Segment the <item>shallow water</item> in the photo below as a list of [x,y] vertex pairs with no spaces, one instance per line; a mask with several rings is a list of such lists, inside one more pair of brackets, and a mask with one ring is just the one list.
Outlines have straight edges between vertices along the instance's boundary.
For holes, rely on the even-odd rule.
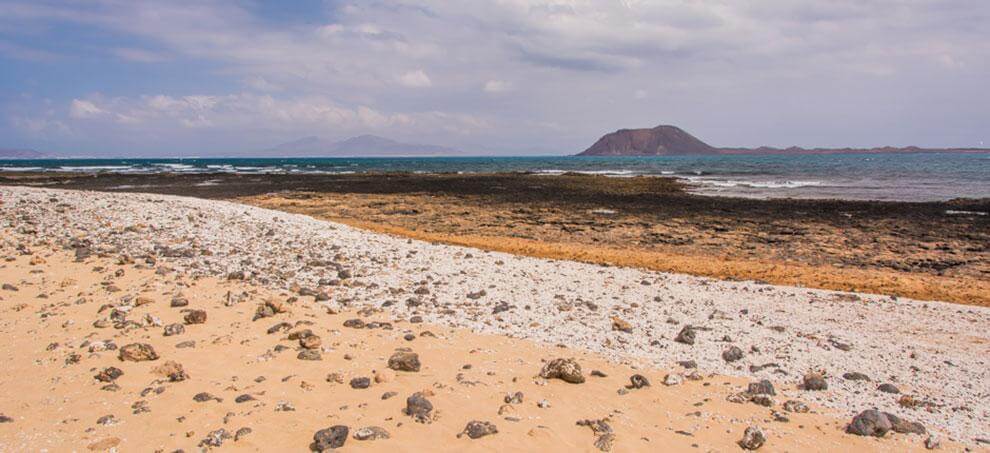
[[192,159],[84,159],[0,160],[0,171],[103,172],[138,174],[170,172],[185,173],[303,174],[308,173],[344,174],[370,172],[454,173],[529,172],[550,176],[573,172],[619,177],[650,176],[676,177],[688,183],[695,193],[763,198],[829,198],[871,200],[932,201],[959,198],[990,198],[990,154],[923,153],[891,155],[864,154],[787,156],[773,155],[618,157],[438,157],[416,158],[214,158]]

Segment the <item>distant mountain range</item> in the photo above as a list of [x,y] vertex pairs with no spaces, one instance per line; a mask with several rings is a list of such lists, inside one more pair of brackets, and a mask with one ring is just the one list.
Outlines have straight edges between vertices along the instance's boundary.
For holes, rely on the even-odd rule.
[[266,155],[281,157],[388,157],[411,156],[442,156],[461,155],[460,151],[451,148],[435,145],[403,143],[386,138],[372,135],[363,135],[340,141],[330,141],[314,136],[308,137],[282,144],[264,151]]
[[607,134],[577,156],[640,156],[763,154],[798,155],[811,154],[893,153],[944,152],[962,152],[967,153],[990,152],[990,149],[978,148],[921,148],[912,146],[907,147],[847,148],[802,148],[798,147],[780,148],[767,147],[751,148],[717,148],[711,146],[676,126],[661,125],[651,129],[623,129]]
[[31,149],[16,149],[0,148],[0,159],[39,159],[47,157],[47,154]]

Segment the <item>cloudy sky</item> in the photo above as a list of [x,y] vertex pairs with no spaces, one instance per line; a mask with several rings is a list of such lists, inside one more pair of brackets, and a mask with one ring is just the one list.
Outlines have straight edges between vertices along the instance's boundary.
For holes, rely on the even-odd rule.
[[990,0],[628,0],[286,1],[0,0],[0,148],[24,147],[65,152],[146,155],[206,154],[262,149],[312,134],[334,140],[367,132],[407,141],[504,154],[579,152],[604,133],[620,128],[674,124],[717,146],[872,146],[879,145],[990,146]]

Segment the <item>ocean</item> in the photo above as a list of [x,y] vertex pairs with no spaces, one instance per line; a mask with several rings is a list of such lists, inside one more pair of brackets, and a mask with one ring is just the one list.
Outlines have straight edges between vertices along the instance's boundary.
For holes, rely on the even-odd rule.
[[391,172],[442,173],[528,172],[549,176],[572,172],[618,177],[652,176],[677,178],[687,183],[691,191],[698,194],[761,198],[825,198],[859,200],[934,201],[958,198],[990,198],[990,154],[921,153],[917,154],[887,154],[800,155],[796,156],[764,155],[623,157],[574,157],[568,156],[510,157],[348,158],[181,158],[0,160],[0,173],[16,171],[73,172],[115,172],[133,174],[170,172],[179,173],[209,173],[278,174]]

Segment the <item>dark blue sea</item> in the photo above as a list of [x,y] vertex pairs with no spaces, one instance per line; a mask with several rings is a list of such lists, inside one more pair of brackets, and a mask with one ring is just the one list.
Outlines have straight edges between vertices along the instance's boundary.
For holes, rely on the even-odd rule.
[[690,185],[692,191],[700,194],[768,198],[824,198],[916,201],[946,200],[956,198],[990,198],[990,154],[925,153],[889,155],[866,154],[785,156],[771,155],[629,157],[442,157],[418,158],[241,158],[0,160],[0,172],[18,171],[152,173],[166,172],[185,173],[303,174],[310,173],[331,173],[342,174],[372,172],[452,173],[527,172],[553,177],[569,171],[615,177],[631,177],[642,176],[679,178]]

